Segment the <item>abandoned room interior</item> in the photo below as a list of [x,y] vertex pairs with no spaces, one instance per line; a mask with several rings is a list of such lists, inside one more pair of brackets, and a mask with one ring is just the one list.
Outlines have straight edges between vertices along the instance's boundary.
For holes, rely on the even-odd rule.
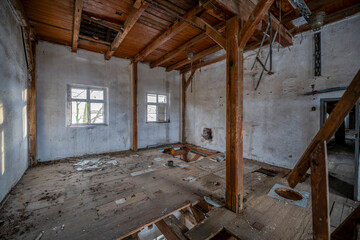
[[359,0],[1,0],[0,8],[0,239],[119,239],[136,240],[305,239],[360,239],[360,8]]

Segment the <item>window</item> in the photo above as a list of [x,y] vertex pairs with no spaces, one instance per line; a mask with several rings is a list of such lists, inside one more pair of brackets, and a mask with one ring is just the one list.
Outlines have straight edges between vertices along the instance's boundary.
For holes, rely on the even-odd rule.
[[160,94],[148,93],[147,96],[147,122],[169,122],[169,116],[168,109],[169,99],[167,94]]
[[69,86],[67,95],[68,103],[68,121],[69,125],[87,125],[106,124],[106,104],[107,88],[92,87],[74,86]]

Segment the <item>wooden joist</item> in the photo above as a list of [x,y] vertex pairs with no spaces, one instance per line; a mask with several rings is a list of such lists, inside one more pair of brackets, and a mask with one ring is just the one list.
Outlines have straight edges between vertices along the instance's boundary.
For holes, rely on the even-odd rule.
[[142,0],[136,0],[134,4],[134,6],[138,6],[139,2],[141,2],[141,4],[139,8],[134,7],[131,11],[124,24],[124,30],[123,32],[119,32],[113,41],[110,47],[106,53],[105,55],[105,59],[108,60],[110,59],[112,55],[113,55],[120,45],[124,40],[139,18],[140,18],[141,14],[145,11],[149,4],[149,3],[141,1]]
[[[198,42],[208,37],[206,33],[201,33],[184,44],[180,46],[174,50],[166,54],[150,64],[150,65],[152,68],[160,65],[173,58],[177,56]],[[222,32],[225,28],[226,24],[223,22],[218,24],[214,27],[217,31]]]
[[72,46],[72,52],[76,52],[78,47],[79,34],[80,28],[81,18],[83,7],[83,0],[75,0],[74,12],[73,23],[73,27]]
[[306,173],[310,166],[310,156],[319,143],[320,142],[324,141],[328,142],[333,135],[343,122],[346,116],[351,110],[359,98],[360,94],[360,70],[359,70],[349,86],[340,100],[335,107],[322,127],[312,141],[289,175],[287,179],[290,187],[294,188]]
[[206,21],[199,17],[195,16],[193,16],[191,20],[194,24],[198,25],[200,28],[205,29],[205,32],[208,37],[209,37],[218,44],[224,49],[226,49],[226,40],[224,36],[208,23]]
[[227,22],[226,33],[227,44],[226,59],[226,186],[225,201],[226,207],[236,213],[238,213],[243,207],[243,52],[238,49],[239,41],[240,21],[239,17],[234,17]]
[[[162,34],[156,39],[149,44],[141,51],[135,56],[133,60],[134,62],[138,62],[145,58],[147,56],[158,47],[162,44],[167,41],[185,28],[187,24],[182,20],[176,20],[174,24],[166,31]],[[193,16],[199,13],[202,9],[201,7],[197,6],[191,10],[183,16],[186,20],[190,20]]]
[[[218,51],[222,49],[219,45],[215,45],[202,51],[196,54],[195,55],[193,59],[193,61],[194,61],[198,60],[202,58]],[[177,69],[179,69],[185,65],[191,62],[190,61],[190,60],[186,58],[187,59],[183,59],[183,60],[168,67],[166,69],[167,72],[170,71]]]
[[154,224],[157,226],[157,227],[167,240],[180,240],[180,239],[172,229],[168,226],[166,222],[163,219]]
[[239,47],[240,49],[244,49],[248,41],[255,31],[258,24],[263,18],[266,13],[272,4],[274,0],[259,0],[258,4],[256,5],[248,19],[245,24],[241,29],[240,34]]
[[310,157],[311,161],[311,192],[312,206],[313,228],[313,239],[317,240],[324,239],[330,239],[330,227],[329,204],[329,185],[328,178],[327,157],[327,153],[326,142],[324,141],[319,143]]

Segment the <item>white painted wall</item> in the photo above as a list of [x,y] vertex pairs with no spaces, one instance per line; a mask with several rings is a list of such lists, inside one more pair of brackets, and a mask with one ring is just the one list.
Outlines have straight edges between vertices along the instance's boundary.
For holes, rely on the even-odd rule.
[[0,29],[0,203],[9,191],[18,181],[28,167],[28,159],[27,155],[28,149],[27,124],[27,69],[23,44],[21,30],[20,26],[17,22],[7,1],[0,1],[0,14],[1,18]]
[[[37,99],[38,157],[40,161],[45,161],[89,154],[120,151],[130,149],[131,140],[131,66],[130,61],[113,57],[108,61],[103,60],[105,55],[79,49],[77,53],[72,53],[69,47],[54,44],[40,41],[37,47]],[[179,141],[179,77],[173,73],[167,73],[161,68],[150,69],[146,64],[138,64],[138,71],[138,147],[142,148],[151,145]],[[68,84],[79,84],[104,87],[108,87],[109,105],[109,121],[108,126],[74,127],[66,126],[66,89]],[[147,91],[157,91],[170,93],[170,115],[171,119],[170,123],[145,123],[146,104],[145,97]]]
[[[144,148],[150,145],[174,143],[178,143],[180,138],[179,134],[180,102],[180,84],[181,78],[178,72],[174,71],[167,73],[164,68],[156,68],[150,69],[148,65],[144,64],[139,64],[138,69],[138,148]],[[146,93],[168,93],[170,100],[169,111],[170,109],[170,122],[166,123],[146,123]]]
[[[255,51],[245,53],[244,74],[244,157],[280,166],[292,168],[317,132],[320,126],[320,98],[341,97],[344,91],[308,96],[301,95],[312,90],[311,85],[315,84],[315,89],[323,89],[333,87],[348,86],[360,67],[360,14],[324,27],[322,31],[322,77],[313,77],[313,32],[307,32],[295,37],[293,47],[273,51],[273,67],[274,75],[264,75],[257,92],[254,90],[260,73],[261,67],[257,64],[255,71],[250,71],[255,55]],[[189,87],[187,94],[186,130],[187,142],[205,147],[222,151],[226,151],[226,137],[225,133],[226,119],[226,108],[225,61],[205,67],[195,74],[192,94]],[[200,136],[204,127],[213,128],[213,141],[206,141]],[[262,59],[266,59],[267,49],[262,54]],[[316,111],[311,111],[311,107],[316,107]]]

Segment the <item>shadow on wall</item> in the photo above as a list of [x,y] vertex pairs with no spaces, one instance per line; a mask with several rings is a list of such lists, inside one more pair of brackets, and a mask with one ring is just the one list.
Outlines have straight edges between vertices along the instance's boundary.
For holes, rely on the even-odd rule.
[[4,126],[3,128],[4,120],[4,109],[2,101],[0,104],[0,171],[1,175],[4,175],[5,171],[5,147],[4,138]]

